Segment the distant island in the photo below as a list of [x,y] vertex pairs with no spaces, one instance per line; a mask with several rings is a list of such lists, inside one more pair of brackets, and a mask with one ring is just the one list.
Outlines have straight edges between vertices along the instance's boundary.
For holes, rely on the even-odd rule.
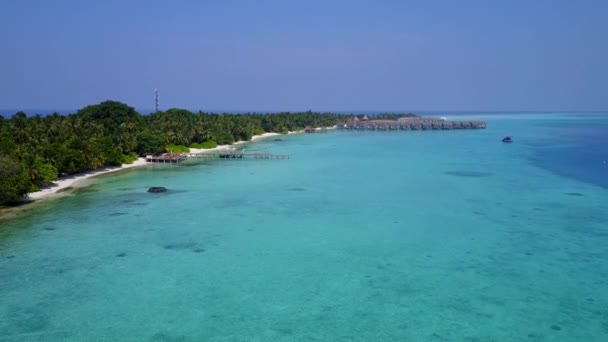
[[[106,101],[99,104],[84,107],[73,114],[65,115],[54,113],[44,116],[37,115],[29,117],[23,112],[16,113],[10,119],[0,116],[0,205],[15,203],[23,199],[26,195],[40,190],[60,177],[79,174],[109,166],[119,166],[132,163],[142,156],[167,152],[187,152],[191,149],[207,149],[242,141],[249,141],[252,137],[270,133],[284,134],[289,132],[302,131],[307,127],[330,127],[342,122],[368,118],[351,114],[324,113],[308,111],[304,112],[286,112],[263,114],[256,113],[234,114],[226,113],[218,114],[202,112],[195,113],[184,109],[175,108],[146,115],[141,114],[126,104],[114,101]],[[418,117],[411,113],[399,114],[386,113],[373,116],[377,120],[396,120],[400,118],[413,118]]]

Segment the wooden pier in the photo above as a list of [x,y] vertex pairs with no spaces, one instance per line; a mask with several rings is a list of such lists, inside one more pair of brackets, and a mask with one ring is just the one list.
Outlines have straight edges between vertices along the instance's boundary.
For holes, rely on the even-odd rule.
[[290,156],[286,154],[259,153],[251,153],[237,152],[232,151],[228,152],[210,152],[192,153],[188,154],[188,158],[214,159],[290,159]]
[[173,153],[167,153],[154,156],[150,155],[146,157],[146,161],[156,163],[178,163],[190,159],[230,159],[234,160],[251,159],[290,159],[290,155],[284,154],[260,153],[247,153],[235,151],[216,151],[212,152],[190,153],[183,153],[179,154]]
[[157,155],[150,155],[146,156],[146,161],[148,162],[165,163],[178,163],[187,159],[187,155],[178,153],[163,153],[165,154]]

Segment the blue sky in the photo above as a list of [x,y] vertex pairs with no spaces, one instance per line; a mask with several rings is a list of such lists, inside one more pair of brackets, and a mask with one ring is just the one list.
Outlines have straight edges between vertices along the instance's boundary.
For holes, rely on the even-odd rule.
[[0,108],[72,109],[107,99],[123,101],[138,108],[153,108],[153,88],[160,88],[162,108],[177,107],[207,110],[513,110],[608,110],[608,1],[595,0],[480,1],[329,1],[215,0],[211,1],[109,0],[1,0],[0,8]]

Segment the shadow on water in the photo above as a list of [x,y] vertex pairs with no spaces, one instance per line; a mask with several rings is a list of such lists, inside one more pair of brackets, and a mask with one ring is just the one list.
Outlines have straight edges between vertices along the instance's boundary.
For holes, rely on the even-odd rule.
[[169,165],[164,165],[160,164],[154,165],[147,170],[154,173],[170,173],[199,172],[198,168],[202,166],[211,164],[214,160],[200,159],[193,159],[182,162],[178,165],[173,164]]
[[101,192],[99,191],[101,190],[97,187],[93,186],[89,186],[87,187],[79,188],[75,189],[73,193],[76,194],[95,193]]
[[198,243],[193,241],[184,241],[180,242],[175,242],[164,244],[163,247],[165,250],[174,251],[189,251],[197,254],[202,253],[206,251],[206,248],[205,248]]
[[[170,189],[165,192],[161,192],[157,193],[147,191],[148,188],[141,188],[136,191],[122,193],[114,196],[107,202],[110,207],[114,208],[115,203],[120,203],[126,208],[137,206],[146,206],[152,201],[188,192],[187,190],[172,190]],[[125,212],[115,212],[109,216],[116,216],[125,215]]]
[[218,203],[214,206],[217,209],[241,208],[246,207],[249,203],[250,205],[249,199],[245,197],[241,198],[232,198],[226,199]]
[[9,317],[9,325],[13,327],[12,331],[7,331],[7,336],[14,335],[42,332],[50,327],[50,320],[47,312],[48,310],[48,304],[44,303],[39,303],[29,307],[25,306],[21,307],[9,307],[7,311],[11,313],[5,317]]
[[114,212],[107,215],[108,216],[112,217],[119,216],[123,216],[128,214],[124,212]]
[[[149,187],[145,186],[122,191],[115,193],[108,193],[107,196],[100,196],[96,194],[91,194],[80,196],[72,196],[63,200],[69,201],[70,211],[73,215],[75,220],[79,220],[83,222],[98,220],[100,217],[111,218],[116,218],[133,214],[133,208],[142,207],[149,205],[154,201],[165,199],[188,192],[187,190],[175,189],[169,189],[168,191],[160,193],[154,193],[148,192]],[[94,208],[94,214],[84,215],[78,214],[84,211],[88,212]],[[121,208],[116,208],[118,204]]]
[[180,335],[174,335],[164,332],[158,332],[153,335],[150,339],[151,342],[183,342],[190,341],[186,336]]
[[476,178],[480,178],[492,176],[492,173],[485,172],[469,171],[445,171],[444,174],[461,177]]
[[529,157],[529,161],[536,166],[563,177],[571,178],[589,183],[608,189],[608,152],[608,137],[605,133],[608,129],[608,125],[600,123],[593,127],[571,123],[554,131],[552,140],[532,141],[527,144],[534,150],[534,154]]
[[148,192],[148,189],[153,186],[138,188],[131,192],[126,193],[122,193],[113,197],[113,199],[126,203],[137,202],[137,200],[141,200],[159,198],[176,195],[188,192],[187,190],[175,189],[169,189],[163,192]]

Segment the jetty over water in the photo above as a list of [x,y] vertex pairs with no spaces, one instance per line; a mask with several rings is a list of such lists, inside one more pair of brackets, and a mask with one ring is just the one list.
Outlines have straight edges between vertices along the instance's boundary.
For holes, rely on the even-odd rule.
[[162,153],[164,154],[156,155],[150,155],[146,156],[146,160],[147,162],[168,163],[178,163],[187,159],[186,155],[182,153]]
[[406,117],[395,120],[371,120],[365,117],[361,119],[356,118],[347,122],[342,122],[337,125],[337,129],[358,130],[439,130],[472,129],[485,129],[487,124],[483,121],[452,121],[441,118],[429,117]]
[[212,159],[290,159],[290,156],[286,154],[259,153],[247,153],[235,151],[231,151],[227,152],[209,152],[193,153],[187,154],[189,158]]
[[166,153],[155,156],[147,156],[145,161],[159,163],[178,163],[190,159],[229,159],[233,160],[254,159],[290,159],[290,155],[284,154],[260,153],[247,153],[229,150],[230,151],[218,151],[194,153]]

